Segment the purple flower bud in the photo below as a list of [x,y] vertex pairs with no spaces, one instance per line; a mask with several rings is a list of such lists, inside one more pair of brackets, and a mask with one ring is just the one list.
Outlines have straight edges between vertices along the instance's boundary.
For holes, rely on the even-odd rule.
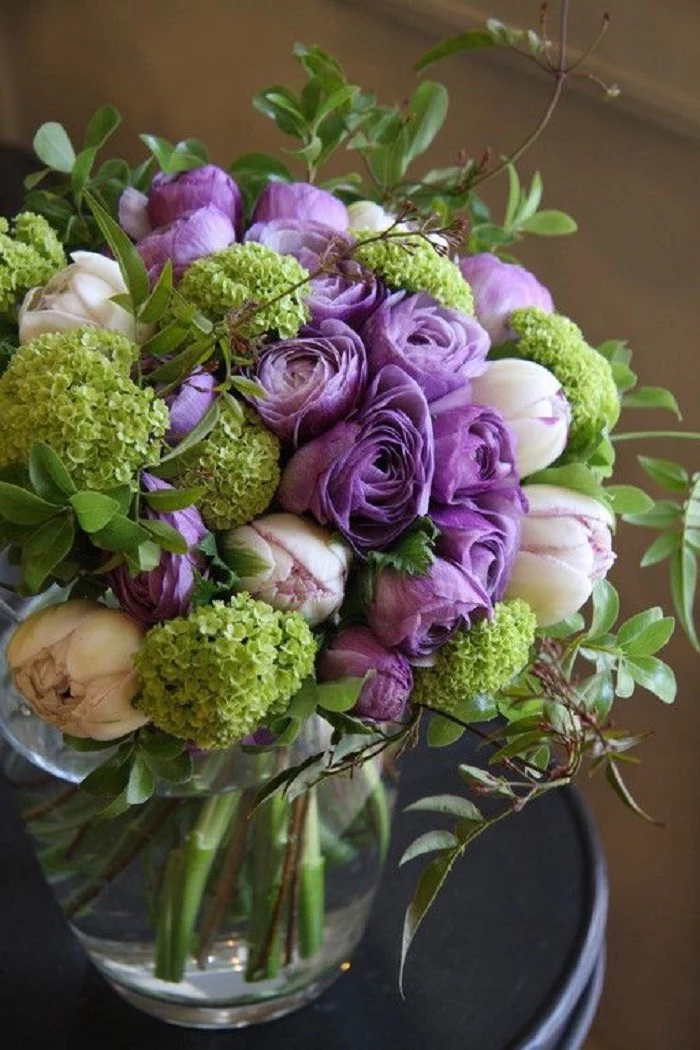
[[353,710],[354,715],[379,721],[398,721],[402,716],[413,685],[413,677],[410,665],[405,656],[396,650],[387,649],[379,643],[368,627],[354,626],[344,630],[334,637],[326,650],[322,653],[318,663],[319,681],[331,681],[346,677],[362,677],[369,672],[375,672],[364,684]]
[[152,227],[148,215],[148,196],[132,187],[126,187],[119,198],[118,207],[118,217],[120,225],[133,240],[140,240],[152,232]]
[[481,375],[486,367],[486,357],[490,345],[487,333],[473,318],[443,306],[427,294],[408,295],[401,291],[392,295],[381,304],[362,329],[371,367],[377,370],[387,363],[397,365],[418,382],[430,402],[451,391],[465,385],[468,380]]
[[462,274],[470,285],[474,296],[476,315],[479,321],[489,334],[493,345],[497,345],[513,337],[507,323],[512,312],[521,308],[536,307],[547,313],[553,312],[554,306],[551,295],[532,273],[517,265],[504,262],[488,252],[462,258],[459,263]]
[[312,220],[342,231],[348,229],[348,220],[347,211],[344,204],[330,193],[310,184],[302,182],[288,183],[273,181],[268,184],[262,192],[254,209],[253,222],[268,222],[275,219],[290,219]]
[[500,413],[490,407],[469,403],[467,391],[461,389],[446,395],[431,405],[435,446],[435,472],[432,491],[433,501],[449,505],[462,503],[503,490],[508,491],[519,487],[511,432]]
[[[198,510],[194,506],[170,513],[158,512],[146,507],[146,517],[166,523],[179,531],[188,543],[188,554],[179,554],[163,551],[158,566],[150,571],[131,576],[126,566],[120,566],[109,574],[109,583],[120,605],[133,617],[145,626],[184,615],[189,611],[191,594],[195,581],[195,572],[205,569],[206,560],[195,550],[207,532]],[[144,472],[141,476],[142,485],[148,492],[172,488],[172,486],[156,477]]]
[[397,647],[416,665],[429,665],[435,652],[447,641],[457,629],[469,627],[472,621],[490,613],[491,603],[479,580],[460,566],[438,557],[434,561],[428,573],[422,576],[409,576],[392,569],[386,569],[379,573],[375,582],[373,599],[368,612],[369,625],[376,636],[386,647]]
[[165,439],[172,444],[178,442],[193,430],[203,419],[216,397],[215,390],[217,380],[213,374],[198,367],[182,384],[176,393],[165,397],[170,412],[170,426]]
[[278,495],[284,509],[299,514],[310,511],[319,522],[337,528],[360,555],[389,546],[417,517],[427,511],[434,466],[432,430],[427,402],[418,384],[395,366],[385,366],[376,376],[367,393],[362,407],[352,416],[298,450],[285,468]]
[[348,415],[355,406],[364,390],[367,366],[364,346],[358,335],[342,321],[329,320],[321,323],[316,331],[311,328],[304,329],[300,338],[270,344],[264,347],[256,361],[255,378],[269,396],[251,399],[266,425],[281,439],[299,444],[317,436]]
[[159,172],[154,176],[148,198],[148,217],[153,228],[165,226],[194,211],[210,205],[215,207],[230,220],[239,235],[242,229],[243,203],[239,188],[229,174],[215,165],[209,164],[171,176]]
[[510,493],[481,497],[478,502],[448,507],[437,504],[430,507],[430,516],[440,531],[436,549],[439,555],[460,566],[479,582],[491,602],[502,600],[510,580],[516,555],[520,545],[522,502],[518,489]]
[[143,260],[152,284],[156,282],[167,260],[172,260],[174,279],[179,279],[188,266],[197,260],[222,249],[235,241],[236,233],[232,221],[213,205],[207,205],[177,219],[168,226],[156,230],[137,243],[137,248]]

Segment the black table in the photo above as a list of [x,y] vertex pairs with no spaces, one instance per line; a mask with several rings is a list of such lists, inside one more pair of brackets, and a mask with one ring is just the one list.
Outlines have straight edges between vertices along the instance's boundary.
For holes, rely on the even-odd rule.
[[[429,819],[401,813],[396,820],[391,853],[368,930],[350,969],[314,1004],[291,1016],[256,1028],[233,1032],[196,1032],[170,1027],[140,1014],[117,997],[88,962],[44,884],[5,784],[0,783],[0,1047],[7,1050],[150,1050],[303,1050],[386,1050],[395,1046],[407,1050],[579,1050],[592,1021],[602,984],[607,893],[605,871],[597,839],[578,795],[569,790],[555,792],[489,831],[456,870],[418,936],[407,969],[404,1003],[397,990],[398,954],[402,917],[418,868],[396,872],[396,859]],[[458,789],[453,771],[458,761],[474,757],[454,747],[446,751],[421,750],[404,760],[399,805],[419,795]]]

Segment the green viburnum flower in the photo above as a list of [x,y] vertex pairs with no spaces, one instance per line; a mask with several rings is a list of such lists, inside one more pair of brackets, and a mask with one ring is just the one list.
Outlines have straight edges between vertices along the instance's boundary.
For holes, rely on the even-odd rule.
[[550,370],[560,382],[572,411],[567,452],[577,452],[588,448],[599,438],[604,429],[612,427],[617,421],[620,410],[620,400],[609,363],[601,354],[587,344],[578,326],[566,317],[555,314],[548,314],[536,308],[514,310],[509,319],[509,326],[521,338],[498,349],[505,356],[517,356],[533,361]]
[[[391,289],[427,293],[443,305],[471,315],[474,311],[473,298],[470,287],[462,275],[457,264],[439,253],[423,235],[407,233],[399,237],[395,236],[358,246],[353,256],[380,276]],[[359,242],[365,237],[376,237],[376,231],[352,231]]]
[[506,686],[528,663],[530,647],[534,641],[536,622],[535,616],[529,605],[519,598],[495,604],[492,620],[482,620],[467,631],[459,632],[438,651],[433,667],[415,669],[412,702],[451,712],[465,699],[484,693],[494,693]]
[[205,490],[198,500],[198,507],[208,527],[215,531],[238,527],[261,514],[269,505],[279,484],[280,474],[279,462],[280,446],[278,439],[268,430],[254,411],[247,406],[224,399],[219,420],[207,439],[201,445],[196,458],[178,478],[177,484],[183,487],[201,487]]
[[236,329],[246,338],[253,339],[270,332],[277,332],[280,338],[294,338],[310,316],[304,301],[308,293],[308,284],[303,284],[295,290],[282,294],[307,279],[308,273],[293,256],[282,256],[270,248],[255,242],[235,244],[197,261],[186,270],[178,287],[178,292],[212,320],[221,320],[231,311],[239,310],[250,304],[262,307],[248,317],[243,316]]
[[216,601],[193,612],[190,616],[173,619],[151,629],[133,660],[143,688],[135,705],[161,729],[210,750],[226,748],[271,719],[282,714],[304,679],[313,672],[316,644],[308,625],[298,613],[282,613],[242,592],[228,602]]
[[0,417],[3,431],[0,440],[0,467],[27,463],[32,445],[39,440],[49,444],[65,462],[77,486],[99,489],[130,482],[139,467],[158,459],[169,420],[168,407],[149,389],[140,389],[129,377],[129,365],[138,353],[138,347],[118,333],[87,327],[63,333],[49,333],[17,349],[0,381]]
[[62,244],[52,227],[42,216],[29,212],[20,212],[13,221],[12,228],[6,218],[0,218],[0,311],[7,312],[21,299],[30,288],[44,284],[59,270],[66,266],[66,259]]

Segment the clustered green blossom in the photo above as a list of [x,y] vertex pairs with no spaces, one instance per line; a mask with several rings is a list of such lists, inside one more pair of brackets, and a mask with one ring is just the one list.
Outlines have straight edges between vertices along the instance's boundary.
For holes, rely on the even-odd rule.
[[359,242],[365,237],[376,238],[364,245],[358,245],[353,256],[380,276],[391,289],[426,293],[445,306],[473,315],[474,305],[471,290],[456,264],[438,252],[423,235],[410,234],[378,240],[374,231],[353,231]]
[[149,389],[140,389],[129,377],[129,365],[139,349],[122,335],[87,326],[63,333],[46,334],[17,349],[0,381],[0,417],[3,426],[0,441],[0,467],[27,463],[32,445],[39,440],[49,444],[64,460],[77,486],[100,489],[131,481],[137,469],[160,458],[161,442],[170,422],[167,406]]
[[224,749],[283,712],[304,678],[313,673],[315,642],[309,627],[298,613],[282,613],[242,592],[226,603],[218,601],[194,611],[190,616],[174,619],[150,629],[133,661],[143,689],[136,704],[158,727],[206,749]]
[[603,430],[613,426],[617,421],[620,409],[619,397],[609,363],[601,354],[587,344],[578,326],[564,316],[546,313],[536,308],[514,310],[508,324],[519,336],[518,341],[507,345],[508,356],[515,355],[535,362],[550,370],[557,378],[571,407],[572,413],[567,450],[574,453],[589,448],[599,439]]
[[178,287],[179,294],[194,305],[212,320],[221,320],[229,313],[250,306],[261,307],[247,317],[244,312],[236,329],[245,337],[253,339],[270,332],[278,333],[280,338],[294,338],[310,315],[304,301],[308,293],[308,283],[304,283],[310,274],[294,257],[281,255],[268,247],[254,242],[235,244],[197,261],[186,270]]
[[222,403],[220,419],[203,444],[196,458],[176,481],[183,487],[203,487],[203,492],[198,499],[198,507],[207,526],[215,531],[238,527],[259,515],[269,506],[279,483],[280,475],[279,461],[280,453],[279,441],[252,409],[226,399]]
[[30,212],[22,212],[16,216],[11,227],[6,218],[0,218],[0,311],[6,312],[12,309],[30,288],[45,284],[55,273],[66,265],[66,259],[62,245],[56,233],[43,217]]
[[536,618],[530,606],[519,598],[495,604],[492,620],[482,620],[466,632],[458,632],[437,654],[433,667],[416,669],[414,676],[413,702],[452,712],[464,700],[483,693],[494,693],[505,687],[529,662],[529,651],[535,636]]

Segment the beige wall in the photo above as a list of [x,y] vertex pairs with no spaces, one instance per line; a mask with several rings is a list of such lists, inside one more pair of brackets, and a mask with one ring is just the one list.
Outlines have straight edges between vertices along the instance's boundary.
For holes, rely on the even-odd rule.
[[[56,118],[78,131],[98,104],[110,100],[127,113],[127,132],[152,131],[173,139],[194,134],[210,143],[215,159],[223,162],[244,151],[275,148],[281,143],[271,125],[248,108],[253,89],[296,77],[289,51],[292,41],[316,42],[337,53],[353,76],[391,99],[404,97],[412,89],[411,63],[440,31],[420,18],[421,0],[406,0],[406,20],[400,3],[311,0],[25,0],[0,6],[0,29],[11,56],[12,96],[4,92],[0,115],[4,136],[29,141],[35,123]],[[697,140],[647,120],[641,100],[649,86],[663,94],[665,119],[691,133],[698,94],[697,51],[700,41],[698,0],[620,0],[612,3],[618,44],[606,44],[605,62],[630,71],[638,116],[577,91],[567,96],[548,135],[526,161],[525,169],[542,166],[549,204],[572,211],[582,228],[576,239],[525,244],[521,254],[553,288],[560,309],[578,319],[594,341],[614,336],[630,338],[644,382],[671,385],[681,394],[688,428],[700,429],[698,360],[698,186],[700,171]],[[700,911],[695,893],[700,881],[700,826],[698,821],[700,714],[697,659],[680,638],[671,649],[682,687],[674,711],[642,697],[619,707],[620,724],[655,729],[639,780],[641,800],[670,824],[663,832],[638,823],[600,784],[588,790],[608,849],[613,896],[610,930],[610,970],[597,1030],[603,1045],[623,1050],[697,1050],[700,1027],[697,998]],[[478,154],[488,144],[497,152],[510,149],[543,106],[548,85],[492,54],[453,60],[441,70],[452,91],[453,113],[435,159],[449,161],[461,144]],[[648,538],[622,528],[617,576],[632,610],[665,599],[664,571],[635,569],[635,560]],[[576,3],[575,44],[596,24],[598,3]],[[506,0],[477,4],[495,14],[532,13],[537,4]],[[659,454],[683,455],[689,466],[699,465],[696,448],[676,443]],[[622,457],[628,481],[642,480],[629,445]],[[442,18],[453,19],[456,1],[441,0]],[[683,119],[671,120],[675,97]],[[134,153],[125,133],[119,147]]]

